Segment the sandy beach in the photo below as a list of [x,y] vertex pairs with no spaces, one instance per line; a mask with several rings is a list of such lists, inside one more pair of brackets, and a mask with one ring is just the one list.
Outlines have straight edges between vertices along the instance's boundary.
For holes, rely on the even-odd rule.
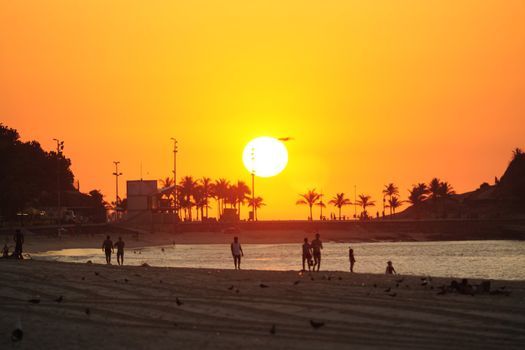
[[[0,260],[1,296],[0,331],[0,348],[39,349],[67,348],[98,349],[152,348],[165,349],[228,349],[232,348],[263,349],[521,349],[525,340],[525,282],[492,281],[492,289],[509,291],[511,295],[462,295],[454,293],[438,295],[439,285],[450,284],[450,279],[436,278],[423,287],[420,276],[411,277],[323,272],[303,275],[296,271],[284,272],[161,268],[157,267],[123,267],[87,264],[73,264],[28,260],[22,261]],[[24,333],[22,340],[12,346],[11,335],[19,319]],[[311,321],[325,324],[315,330]]]

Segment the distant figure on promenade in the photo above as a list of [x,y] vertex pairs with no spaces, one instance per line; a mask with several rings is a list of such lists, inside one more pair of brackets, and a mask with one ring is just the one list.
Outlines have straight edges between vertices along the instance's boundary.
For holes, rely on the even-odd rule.
[[396,272],[391,261],[389,261],[388,260],[386,269],[385,273],[388,274],[396,274]]
[[314,272],[315,270],[316,265],[317,267],[317,271],[319,271],[321,262],[321,249],[323,249],[322,241],[318,238],[320,238],[320,234],[318,232],[315,236],[316,238],[311,242],[311,246],[313,253],[314,262],[313,267]]
[[124,261],[124,248],[125,244],[121,237],[120,236],[117,242],[116,242],[114,246],[117,248],[117,261],[118,265],[123,265]]
[[241,256],[244,256],[242,248],[239,242],[238,241],[238,237],[236,236],[233,243],[231,243],[231,250],[232,256],[234,261],[235,269],[240,269],[241,261]]
[[352,248],[349,248],[349,256],[350,268],[350,272],[353,272],[354,265],[356,261],[354,256],[354,252]]
[[17,229],[13,238],[15,242],[15,249],[13,255],[15,258],[19,259],[23,259],[22,252],[23,251],[24,237],[23,235],[19,229]]
[[111,240],[109,234],[106,239],[103,243],[102,245],[102,249],[105,253],[106,260],[107,264],[111,264],[111,255],[114,250],[113,242]]
[[2,251],[2,257],[4,258],[8,258],[9,256],[9,249],[7,243],[5,243]]
[[305,262],[307,263],[309,272],[311,269],[312,263],[312,259],[311,246],[308,242],[308,238],[304,238],[304,243],[302,246],[302,271],[305,271]]

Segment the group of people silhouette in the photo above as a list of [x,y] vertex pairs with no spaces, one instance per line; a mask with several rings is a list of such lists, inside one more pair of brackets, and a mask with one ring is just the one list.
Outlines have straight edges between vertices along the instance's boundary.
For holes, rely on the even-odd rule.
[[[304,238],[304,242],[302,246],[302,272],[306,271],[306,266],[309,271],[319,271],[321,266],[321,261],[323,244],[320,238],[320,234],[316,232],[315,237],[309,244],[308,238]],[[125,243],[120,236],[117,242],[113,243],[109,234],[102,244],[102,251],[105,253],[106,263],[111,264],[112,255],[116,248],[117,261],[118,265],[124,265],[124,251]],[[2,251],[2,258],[8,258],[23,259],[22,253],[24,241],[24,236],[21,231],[17,229],[13,237],[15,243],[15,247],[11,257],[9,254],[9,248],[6,241]],[[233,241],[230,246],[235,269],[238,270],[241,268],[241,259],[244,255],[238,236],[235,236]],[[349,246],[349,256],[350,272],[354,273],[354,266],[356,262],[353,249]],[[385,274],[395,274],[397,273],[393,265],[392,261],[388,261]]]
[[[309,271],[318,271],[320,270],[323,244],[320,238],[320,234],[316,232],[315,237],[309,244],[308,238],[304,237],[304,242],[302,246],[302,271],[305,272],[307,267]],[[236,236],[231,244],[231,251],[234,262],[235,270],[240,269],[241,259],[244,254],[237,236]],[[349,256],[350,272],[354,273],[354,266],[356,262],[353,249],[349,246]],[[387,274],[395,274],[397,273],[393,266],[392,262],[388,260],[385,272]]]
[[104,240],[102,245],[102,249],[105,253],[106,261],[107,264],[111,264],[111,261],[112,253],[114,253],[114,248],[117,248],[117,261],[118,265],[123,265],[124,263],[124,251],[125,243],[122,239],[122,237],[119,237],[117,242],[113,243],[109,235],[108,235],[105,240]]

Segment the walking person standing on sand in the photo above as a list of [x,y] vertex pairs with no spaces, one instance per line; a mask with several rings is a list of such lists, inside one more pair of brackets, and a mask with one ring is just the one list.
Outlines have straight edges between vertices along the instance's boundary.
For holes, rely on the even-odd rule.
[[304,243],[302,246],[302,271],[305,271],[305,262],[307,263],[309,272],[311,270],[312,262],[311,246],[308,242],[308,238],[304,238]]
[[354,255],[353,249],[349,247],[349,256],[350,268],[350,272],[354,273],[353,272],[353,268],[356,261]]
[[17,229],[13,238],[15,242],[15,247],[13,255],[16,259],[23,259],[22,253],[23,249],[24,240],[24,236],[19,229]]
[[396,270],[395,270],[391,261],[389,261],[388,260],[387,265],[385,272],[387,274],[397,274]]
[[103,243],[102,245],[102,249],[105,253],[106,261],[107,264],[111,264],[111,255],[114,250],[113,242],[111,240],[109,234],[106,239]]
[[118,241],[116,242],[114,246],[117,248],[117,261],[118,265],[123,265],[124,261],[124,249],[125,243],[122,239],[122,237],[119,237]]
[[231,245],[231,252],[234,260],[235,270],[239,269],[240,271],[241,260],[241,256],[244,256],[242,248],[239,242],[238,241],[238,237],[234,237],[234,241]]
[[311,245],[313,253],[314,262],[313,267],[314,272],[317,265],[317,271],[319,271],[321,262],[321,249],[323,249],[322,241],[320,239],[320,235],[318,232],[315,236],[316,238],[312,241]]

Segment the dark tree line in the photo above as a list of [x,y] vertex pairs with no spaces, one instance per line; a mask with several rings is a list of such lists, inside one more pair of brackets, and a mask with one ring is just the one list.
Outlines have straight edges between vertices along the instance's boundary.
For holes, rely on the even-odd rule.
[[92,207],[91,212],[96,213],[97,221],[102,221],[102,208],[105,220],[105,204],[99,191],[93,191],[88,195],[79,193],[74,185],[74,176],[70,168],[72,162],[63,155],[54,151],[48,152],[43,150],[37,141],[22,142],[17,131],[0,123],[0,219],[9,220],[15,219],[18,213],[35,209],[40,209],[48,207],[57,207],[57,174],[60,178],[60,185],[61,191],[64,195],[63,206],[83,206]]

